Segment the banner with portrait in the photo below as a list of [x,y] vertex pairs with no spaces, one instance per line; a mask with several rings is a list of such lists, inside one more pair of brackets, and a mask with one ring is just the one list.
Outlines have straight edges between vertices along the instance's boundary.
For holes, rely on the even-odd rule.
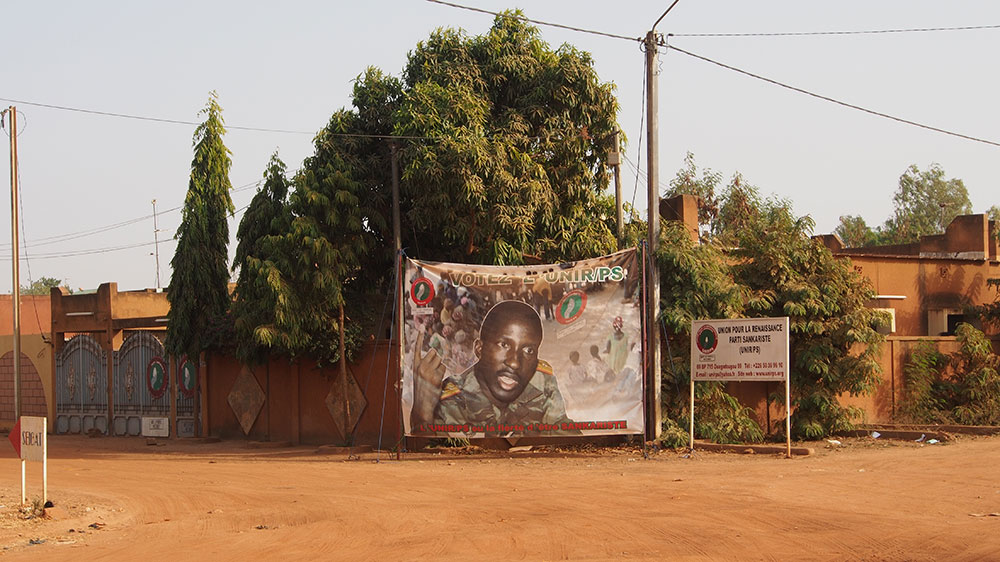
[[642,433],[644,429],[640,283],[641,273],[635,248],[604,257],[559,264],[527,266],[482,266],[405,260],[404,353],[402,368],[402,404],[405,433],[412,436],[456,437],[583,436]]

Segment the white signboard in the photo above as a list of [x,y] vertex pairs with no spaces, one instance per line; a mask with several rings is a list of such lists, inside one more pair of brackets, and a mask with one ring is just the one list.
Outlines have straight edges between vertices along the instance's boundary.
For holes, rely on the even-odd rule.
[[20,459],[27,461],[41,462],[45,461],[47,440],[46,437],[46,417],[25,416],[20,417]]
[[789,369],[789,317],[771,318],[708,320],[693,321],[692,325],[691,346],[691,365],[692,381],[787,381]]
[[146,437],[169,437],[169,419],[166,417],[142,417],[142,435]]

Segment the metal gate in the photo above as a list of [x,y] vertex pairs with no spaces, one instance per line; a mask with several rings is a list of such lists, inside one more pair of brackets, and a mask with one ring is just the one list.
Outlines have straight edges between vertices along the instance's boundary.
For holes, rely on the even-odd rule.
[[136,332],[127,337],[118,351],[114,353],[113,416],[113,431],[116,436],[128,435],[137,436],[142,433],[142,416],[169,417],[170,413],[169,371],[163,356],[163,345],[155,336],[147,332]]
[[198,434],[198,418],[196,410],[196,401],[198,390],[198,365],[197,360],[191,360],[184,356],[179,362],[175,361],[177,382],[176,407],[176,435],[180,437],[193,437]]
[[107,355],[95,339],[87,335],[79,335],[72,338],[56,356],[56,433],[85,433],[95,430],[107,435],[108,427],[107,419],[108,407]]
[[163,344],[150,332],[134,332],[127,336],[120,349],[113,353],[113,370],[112,387],[113,415],[112,426],[108,428],[108,356],[96,340],[88,335],[79,335],[72,338],[56,356],[56,433],[80,434],[96,430],[103,434],[141,436],[143,417],[171,418],[171,401],[176,400],[176,423],[170,434],[185,437],[197,435],[199,425],[198,404],[198,363],[185,358],[179,361],[165,359]]

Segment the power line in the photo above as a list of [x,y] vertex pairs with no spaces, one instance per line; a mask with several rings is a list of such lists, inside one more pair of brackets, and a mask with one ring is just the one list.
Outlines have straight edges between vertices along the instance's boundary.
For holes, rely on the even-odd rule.
[[1000,143],[931,126],[872,110],[822,95],[814,93],[804,89],[792,86],[707,58],[690,52],[670,44],[667,49],[676,51],[689,56],[756,79],[793,91],[842,106],[887,119],[929,130],[989,145],[1000,147]]
[[[31,248],[59,243],[83,238],[128,226],[150,219],[154,216],[150,214],[112,224],[96,227],[81,231],[39,238],[34,240],[30,243],[23,244],[23,248]],[[253,187],[260,185],[263,180],[257,180],[232,189],[232,192],[240,192]],[[157,212],[157,215],[162,215],[179,210],[183,207],[181,206],[176,206]],[[288,174],[294,174],[298,169],[288,172]]]
[[[137,248],[154,245],[156,241],[109,247],[97,248],[74,251],[58,252],[35,254],[31,256],[31,260],[46,259],[65,258],[107,253]],[[249,203],[235,210],[230,218],[235,219],[241,214],[247,210],[250,205]],[[162,243],[167,242],[176,241],[175,234],[166,239],[158,240]],[[0,255],[0,260],[5,261],[11,261],[12,255]],[[25,261],[29,258],[25,254],[20,261]]]
[[877,34],[891,34],[912,33],[977,30],[1000,29],[1000,25],[981,25],[975,26],[941,27],[873,30],[841,31],[788,32],[735,33],[668,33],[667,35],[673,37],[781,37],[854,35]]
[[[50,109],[95,115],[169,124],[176,124],[192,126],[200,126],[200,122],[120,113],[34,102],[0,97],[0,100],[13,103]],[[326,132],[325,135],[334,137],[355,138],[424,140],[440,140],[445,137],[431,137],[404,135],[383,135],[352,133],[332,133]],[[305,131],[233,125],[225,125],[226,130],[233,130],[276,133],[317,135],[316,131]]]
[[[173,124],[178,124],[196,126],[201,125],[200,122],[154,117],[95,110],[50,104],[5,98],[0,98],[0,100],[17,104],[67,111],[89,114],[137,120]],[[228,125],[225,129],[265,132],[296,134],[305,134],[314,135],[315,132],[242,126]]]
[[594,30],[532,19],[522,16],[517,16],[453,3],[442,0],[426,0],[430,2],[455,8],[496,16],[508,18],[540,25],[584,33],[610,38],[619,39],[630,41],[642,41],[642,38],[631,37]]
[[[646,73],[643,73],[643,78],[642,97],[640,117],[640,132],[637,144],[637,158],[641,163],[642,151],[642,145],[644,129],[643,125],[645,122],[646,100]],[[633,193],[630,205],[634,208],[639,180],[638,167],[632,164],[627,155],[627,151],[622,151],[626,161],[637,171],[635,179]]]
[[[133,244],[111,247],[74,251],[70,251],[59,253],[51,253],[35,254],[30,258],[33,260],[75,257],[107,253],[153,245],[155,242],[142,242]],[[0,256],[0,260],[7,261],[12,261],[12,256]],[[160,240],[164,242],[173,240],[173,239]],[[23,261],[27,259],[26,255],[22,260]]]
[[[336,138],[354,138],[384,140],[418,140],[435,142],[454,139],[456,137],[440,136],[400,135],[392,134],[388,135],[361,133],[335,133],[327,131],[314,132],[244,126],[226,125],[226,130],[235,130],[278,133],[319,135]],[[26,101],[0,97],[0,101],[5,101],[25,105],[72,112],[161,123],[198,126],[202,124],[197,122],[103,111]],[[525,137],[529,140],[545,140],[551,137]],[[478,138],[489,139],[494,138],[487,135]]]

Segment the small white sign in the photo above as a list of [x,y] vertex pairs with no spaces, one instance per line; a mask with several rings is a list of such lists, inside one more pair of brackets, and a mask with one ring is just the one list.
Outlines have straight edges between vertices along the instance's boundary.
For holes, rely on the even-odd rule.
[[169,418],[165,417],[142,417],[142,435],[146,437],[169,437]]
[[20,447],[21,459],[28,461],[42,462],[45,461],[47,440],[46,429],[46,417],[22,416],[20,426]]
[[691,370],[693,381],[786,381],[789,373],[789,317],[772,318],[702,320],[692,322],[691,347]]

